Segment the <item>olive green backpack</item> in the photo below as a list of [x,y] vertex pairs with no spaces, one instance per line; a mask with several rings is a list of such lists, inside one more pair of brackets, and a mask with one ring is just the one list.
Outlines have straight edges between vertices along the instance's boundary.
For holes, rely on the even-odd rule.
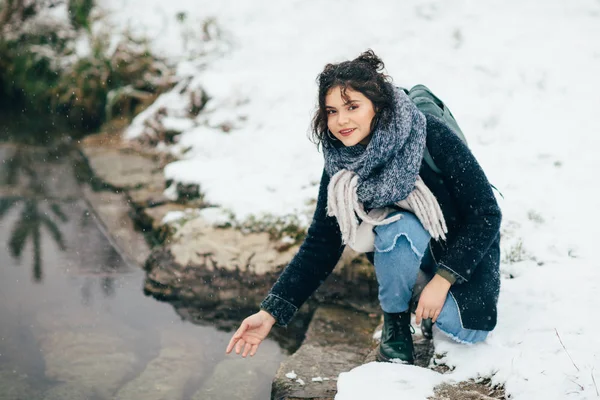
[[[405,92],[420,111],[427,115],[432,115],[440,119],[468,146],[466,138],[448,107],[435,95],[425,85],[419,84],[408,90],[404,88],[400,88]],[[424,155],[424,160],[433,171],[439,174],[443,172],[436,166],[427,148],[425,148]],[[502,197],[503,196],[494,185],[490,184]]]
[[[413,87],[409,90],[402,88],[401,89],[405,92],[420,111],[427,115],[432,115],[440,119],[466,144],[467,144],[466,138],[448,107],[424,85],[418,84]],[[441,170],[436,166],[427,148],[425,148],[424,156],[424,160],[434,172],[440,174]]]

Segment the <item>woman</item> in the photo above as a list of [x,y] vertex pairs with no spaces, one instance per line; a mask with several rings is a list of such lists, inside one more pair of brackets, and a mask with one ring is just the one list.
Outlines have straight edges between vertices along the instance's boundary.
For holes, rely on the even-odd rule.
[[[382,72],[384,64],[370,49],[354,60],[327,65],[319,76],[319,106],[313,120],[313,138],[322,146],[325,159],[316,210],[306,238],[297,254],[283,272],[261,305],[259,312],[245,319],[230,341],[226,351],[254,355],[274,324],[286,326],[297,310],[334,269],[346,243],[358,251],[364,251],[374,264],[379,287],[379,299],[384,315],[384,325],[377,360],[414,363],[410,312],[416,313],[416,323],[431,322],[442,332],[456,341],[469,344],[483,341],[496,324],[499,287],[499,249],[501,213],[485,174],[468,148],[440,119],[421,113],[403,91],[393,86]],[[441,173],[436,173],[422,159],[426,147]]]

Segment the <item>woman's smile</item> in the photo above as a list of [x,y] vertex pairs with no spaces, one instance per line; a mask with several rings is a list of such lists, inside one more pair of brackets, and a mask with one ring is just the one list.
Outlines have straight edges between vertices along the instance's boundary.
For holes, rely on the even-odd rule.
[[367,145],[370,139],[371,129],[371,125],[375,112],[372,102],[364,95],[360,92],[356,91],[349,87],[342,91],[341,87],[337,86],[329,91],[325,99],[325,106],[327,114],[327,126],[332,135],[345,146],[349,147],[358,144]]

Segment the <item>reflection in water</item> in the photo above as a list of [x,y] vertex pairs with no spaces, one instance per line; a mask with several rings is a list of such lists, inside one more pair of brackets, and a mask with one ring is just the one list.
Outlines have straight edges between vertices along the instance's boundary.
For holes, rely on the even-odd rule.
[[[184,400],[217,398],[238,399],[269,399],[271,380],[283,357],[281,349],[274,341],[268,340],[261,345],[261,352],[252,359],[243,360],[224,356],[224,349],[231,335],[208,325],[198,326],[177,315],[172,306],[145,296],[142,291],[144,271],[128,266],[98,229],[91,214],[79,196],[79,189],[66,156],[42,150],[0,146],[0,399],[107,399]],[[33,259],[34,280],[28,278],[31,272],[17,266],[19,259]]]
[[[45,227],[52,238],[61,250],[65,251],[65,243],[62,235],[58,227],[58,223],[67,223],[68,219],[57,200],[49,198],[45,189],[46,185],[45,177],[40,171],[48,168],[48,163],[59,161],[58,153],[51,151],[39,151],[35,152],[22,146],[16,146],[8,156],[3,157],[3,166],[0,170],[0,182],[4,188],[12,189],[13,191],[27,196],[11,196],[4,198],[0,198],[0,222],[11,208],[17,204],[24,203],[19,218],[12,228],[8,246],[12,256],[19,260],[29,237],[33,244],[33,279],[37,282],[41,282],[42,276],[41,228]],[[46,206],[50,213],[42,210],[42,206]]]
[[[13,257],[20,259],[23,250],[28,238],[32,239],[34,252],[33,259],[33,279],[39,283],[42,279],[42,262],[41,245],[40,241],[41,235],[40,231],[43,225],[61,250],[65,251],[65,244],[61,233],[56,223],[45,213],[40,212],[40,205],[38,200],[34,199],[19,199],[11,198],[0,200],[0,220],[7,211],[9,211],[12,206],[20,202],[24,203],[20,216],[16,223],[14,224],[8,246]],[[62,212],[57,204],[52,204],[50,208],[59,219],[60,222],[66,222],[67,218]]]

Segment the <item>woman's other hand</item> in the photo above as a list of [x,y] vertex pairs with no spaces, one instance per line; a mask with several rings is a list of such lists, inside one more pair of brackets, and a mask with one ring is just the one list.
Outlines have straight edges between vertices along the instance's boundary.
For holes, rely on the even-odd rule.
[[415,313],[416,315],[416,325],[420,324],[422,319],[431,318],[434,324],[439,315],[445,302],[451,283],[440,275],[436,274],[424,288],[420,296],[418,305]]
[[243,349],[242,357],[246,357],[247,355],[254,356],[260,344],[267,336],[276,321],[272,315],[265,311],[261,310],[243,320],[240,326],[231,339],[227,347],[226,352],[228,355],[233,349],[235,345],[235,354],[240,354]]

